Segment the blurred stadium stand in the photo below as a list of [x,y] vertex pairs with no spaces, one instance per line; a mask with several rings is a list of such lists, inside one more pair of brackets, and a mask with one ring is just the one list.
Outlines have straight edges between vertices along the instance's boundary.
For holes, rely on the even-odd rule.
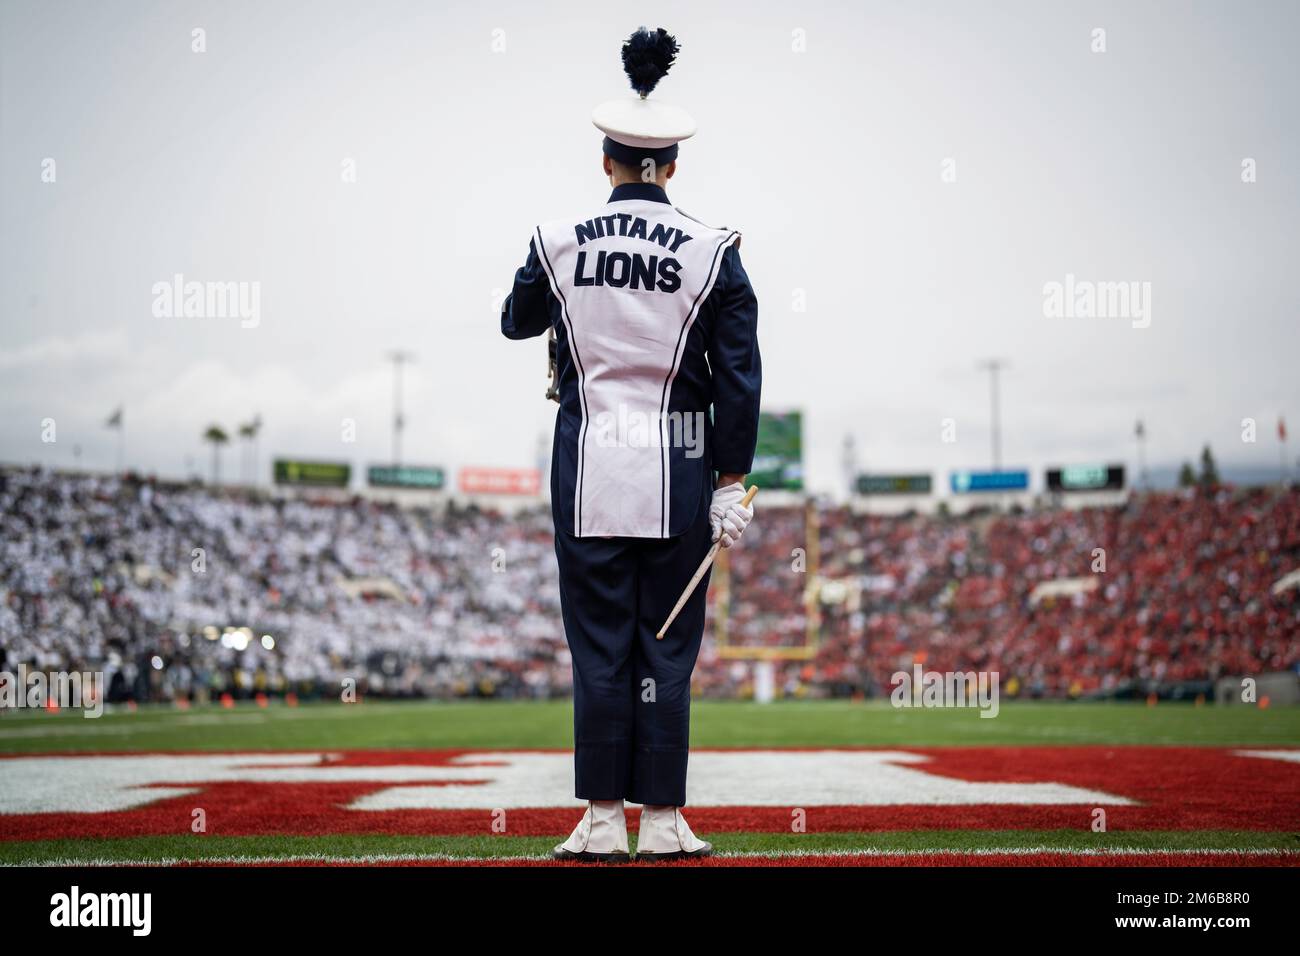
[[[341,681],[353,677],[363,695],[530,698],[568,695],[572,684],[560,620],[549,511],[538,507],[507,515],[474,507],[412,508],[369,499],[319,500],[123,477],[0,469],[0,645],[4,669],[103,670],[111,702],[283,695],[338,697]],[[1215,682],[1233,676],[1297,671],[1300,652],[1300,489],[1222,489],[1139,494],[1116,506],[960,515],[869,515],[830,505],[766,508],[714,579],[710,632],[694,678],[698,694],[741,698],[753,693],[753,657],[775,648],[777,694],[810,697],[887,695],[890,674],[919,662],[930,670],[997,670],[1005,697],[1215,697]]]

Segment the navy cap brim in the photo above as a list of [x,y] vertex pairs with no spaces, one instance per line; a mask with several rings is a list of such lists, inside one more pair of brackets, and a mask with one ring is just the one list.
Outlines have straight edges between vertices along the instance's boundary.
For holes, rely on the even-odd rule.
[[666,164],[675,160],[678,154],[678,144],[674,143],[668,146],[657,148],[635,147],[619,143],[606,135],[602,143],[603,152],[615,161],[628,165],[639,165],[647,159],[658,165]]

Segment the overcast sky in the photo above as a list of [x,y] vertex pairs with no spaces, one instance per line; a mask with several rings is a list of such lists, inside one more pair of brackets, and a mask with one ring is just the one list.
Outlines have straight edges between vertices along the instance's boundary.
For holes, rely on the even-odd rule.
[[[804,410],[810,486],[838,490],[843,436],[854,435],[862,469],[936,472],[990,464],[988,382],[977,361],[995,355],[1010,363],[1003,377],[1005,466],[1133,459],[1133,420],[1145,417],[1152,463],[1181,461],[1210,441],[1222,461],[1277,468],[1279,412],[1300,429],[1298,30],[1297,3],[1087,2],[606,3],[250,2],[0,2],[0,460],[71,466],[111,468],[117,440],[102,422],[124,404],[127,464],[166,476],[209,467],[201,430],[263,415],[263,472],[273,454],[369,463],[390,457],[392,374],[386,351],[408,349],[406,461],[426,464],[530,466],[552,424],[542,340],[515,344],[500,337],[496,310],[538,221],[589,214],[608,197],[590,108],[625,91],[618,46],[649,12],[682,43],[677,65],[654,95],[692,111],[701,131],[684,145],[670,198],[698,219],[743,230],[742,256],[759,297],[765,407]],[[154,285],[179,273],[188,281],[259,283],[260,319],[156,317]],[[1148,317],[1047,317],[1044,284],[1076,281],[1150,283]],[[1242,418],[1258,420],[1258,443],[1242,442]],[[58,441],[42,443],[42,420],[54,419]],[[943,443],[943,419],[952,418],[957,441]],[[343,419],[356,421],[355,443],[344,442]],[[1243,160],[1253,160],[1256,182],[1243,182]]]

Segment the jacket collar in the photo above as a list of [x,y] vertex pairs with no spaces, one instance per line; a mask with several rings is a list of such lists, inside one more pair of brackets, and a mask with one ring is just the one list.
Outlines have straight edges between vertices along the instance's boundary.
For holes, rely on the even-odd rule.
[[624,183],[615,187],[608,201],[611,203],[615,202],[632,200],[656,202],[669,204],[669,200],[664,189],[654,183]]

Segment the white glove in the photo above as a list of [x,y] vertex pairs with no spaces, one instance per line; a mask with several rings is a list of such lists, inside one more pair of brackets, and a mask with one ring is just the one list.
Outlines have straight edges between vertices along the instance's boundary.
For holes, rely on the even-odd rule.
[[709,513],[713,541],[721,541],[723,548],[730,548],[739,538],[752,519],[754,512],[753,507],[741,504],[746,492],[742,484],[735,482],[718,488],[714,491]]

